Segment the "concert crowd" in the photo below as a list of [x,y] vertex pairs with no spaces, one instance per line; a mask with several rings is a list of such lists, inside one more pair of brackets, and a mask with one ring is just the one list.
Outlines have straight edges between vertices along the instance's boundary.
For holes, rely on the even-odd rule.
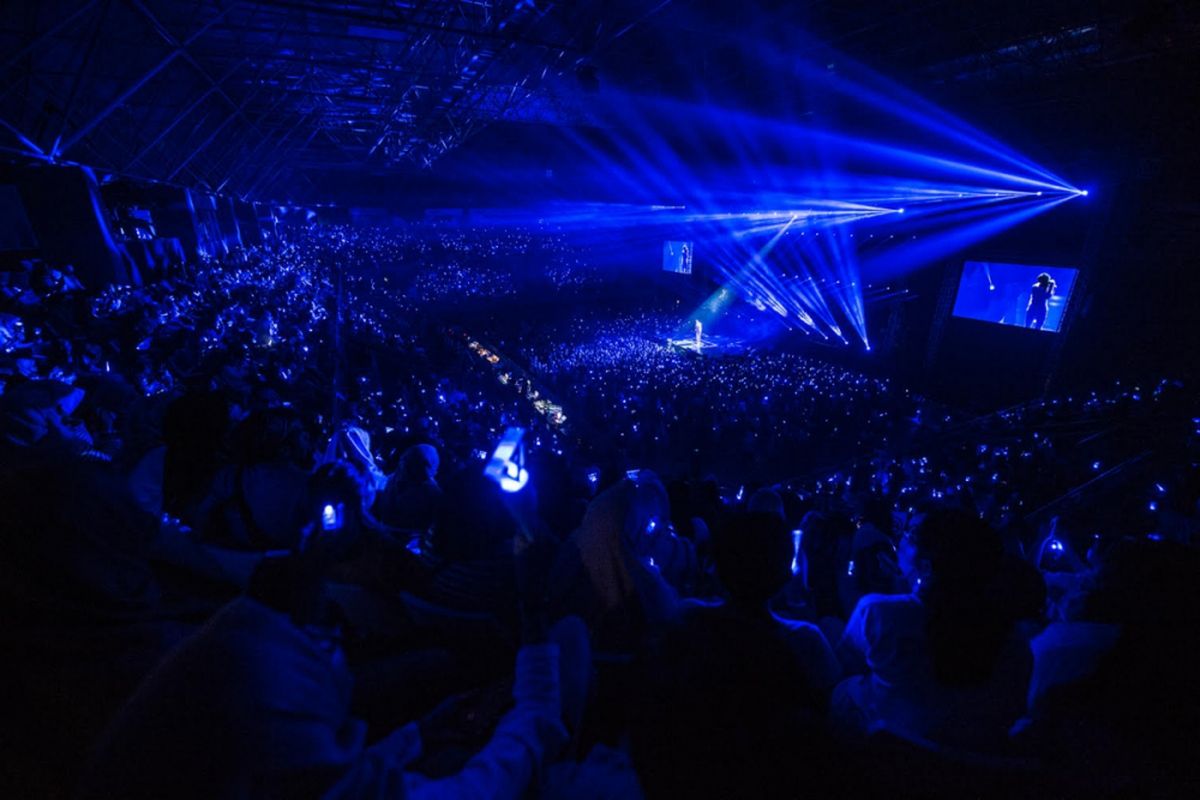
[[[666,343],[688,320],[672,302],[584,306],[598,274],[565,238],[529,232],[312,227],[195,263],[156,284],[85,288],[67,267],[27,263],[0,282],[0,600],[9,619],[3,773],[13,796],[84,797],[1191,797],[1199,785],[1200,698],[1190,657],[1200,646],[1200,419],[1191,389],[1175,381],[1109,386],[978,416],[944,407],[899,384],[809,352],[764,350],[718,359],[677,351]],[[459,298],[516,303],[529,285],[551,286],[579,303],[556,317],[518,322],[491,309],[454,319],[442,306]],[[483,470],[509,427],[524,428],[529,485],[506,493]]]

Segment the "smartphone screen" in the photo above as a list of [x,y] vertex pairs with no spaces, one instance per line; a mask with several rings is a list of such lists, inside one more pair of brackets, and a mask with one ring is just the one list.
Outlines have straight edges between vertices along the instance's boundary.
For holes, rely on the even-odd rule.
[[335,504],[325,504],[322,509],[321,516],[321,523],[324,531],[336,531],[342,528],[344,520],[344,508],[342,503]]

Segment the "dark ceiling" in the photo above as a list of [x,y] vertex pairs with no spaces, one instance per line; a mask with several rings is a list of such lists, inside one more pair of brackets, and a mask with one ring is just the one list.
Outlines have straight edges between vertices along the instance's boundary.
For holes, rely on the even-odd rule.
[[[1150,101],[1146,114],[1179,120],[1178,84],[1193,82],[1200,30],[1200,4],[1183,0],[931,0],[723,0],[697,3],[680,0],[365,0],[327,3],[320,0],[54,0],[0,3],[0,153],[11,158],[79,162],[107,173],[174,183],[261,199],[317,194],[329,174],[385,176],[425,171],[485,128],[605,125],[592,109],[595,94],[616,88],[681,97],[737,95],[754,104],[763,48],[795,53],[812,45],[800,31],[925,93],[977,103],[985,86],[991,114],[1050,107],[1061,118],[1066,108],[1087,109],[1091,126],[1099,99],[1116,111]],[[493,141],[514,147],[512,134],[477,140],[475,149]]]

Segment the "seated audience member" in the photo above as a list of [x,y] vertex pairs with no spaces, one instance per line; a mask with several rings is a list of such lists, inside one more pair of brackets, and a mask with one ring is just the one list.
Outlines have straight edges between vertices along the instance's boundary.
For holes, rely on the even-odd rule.
[[840,587],[848,568],[854,531],[851,521],[843,515],[834,513],[808,512],[800,523],[801,534],[798,564],[810,615],[832,641],[841,635],[842,622],[847,616],[842,607]]
[[[301,523],[337,531],[339,549],[328,574],[331,580],[388,595],[423,584],[426,575],[416,558],[399,539],[373,519],[365,507],[371,480],[351,462],[333,461],[319,466],[309,479],[300,514]],[[371,620],[356,620],[351,612],[348,617],[362,628],[371,628]]]
[[85,288],[84,284],[79,280],[75,273],[75,267],[69,264],[64,266],[63,271],[63,287],[64,291],[72,292],[77,291],[83,291]]
[[289,408],[275,408],[254,413],[235,429],[235,464],[225,469],[217,478],[213,494],[207,501],[205,512],[199,512],[198,526],[205,538],[214,544],[239,549],[266,550],[291,547],[294,542],[312,459],[309,437],[298,415]]
[[644,654],[632,704],[634,717],[630,738],[632,760],[646,798],[702,798],[831,796],[835,762],[824,727],[810,712],[810,687],[790,648],[767,626],[754,625],[733,615],[703,619],[692,617],[668,626]]
[[1015,629],[1016,614],[999,590],[1002,556],[1001,540],[987,524],[967,513],[936,509],[901,543],[899,562],[914,590],[906,595],[868,595],[862,598],[847,624],[837,652],[848,672],[859,673],[842,682],[834,693],[832,713],[842,731],[864,734],[882,728],[901,736],[981,750],[1002,749],[1010,728],[1023,712],[1032,664],[1029,646]]
[[[415,593],[425,600],[454,611],[504,616],[513,605],[516,589],[513,577],[514,554],[519,540],[541,538],[540,530],[527,531],[522,528],[522,520],[512,514],[510,498],[476,468],[450,476],[438,493],[443,497],[436,522],[420,550],[420,561],[426,572],[424,583]],[[531,485],[517,496],[520,503],[536,502]]]
[[371,449],[371,438],[369,433],[356,426],[346,426],[338,429],[331,438],[322,459],[323,464],[341,460],[352,464],[365,476],[364,485],[367,492],[365,499],[367,509],[372,507],[378,494],[383,491],[389,481],[376,462]]
[[841,666],[822,632],[815,625],[778,616],[770,610],[771,601],[791,579],[792,537],[781,519],[771,512],[748,512],[733,516],[719,529],[714,541],[714,554],[718,577],[727,594],[725,602],[717,605],[700,604],[694,601],[685,602],[686,612],[702,617],[727,616],[758,625],[785,641],[799,660],[807,687],[813,692],[813,707],[823,706],[842,673]]
[[395,473],[389,477],[375,504],[375,512],[381,522],[398,529],[426,533],[434,523],[442,498],[442,493],[436,479],[440,461],[437,449],[428,444],[419,444],[411,447],[403,453]]
[[1030,691],[1030,724],[1020,737],[1024,746],[1045,759],[1057,776],[1080,796],[1191,797],[1200,783],[1200,764],[1196,758],[1196,743],[1200,738],[1200,701],[1192,655],[1200,650],[1200,558],[1194,548],[1175,543],[1125,540],[1106,552],[1090,582],[1076,621],[1051,625],[1034,643],[1036,684]]
[[9,383],[0,397],[0,448],[6,449],[35,446],[58,449],[65,452],[82,453],[91,449],[93,441],[90,431],[74,416],[86,394],[82,389],[51,380],[23,380]]
[[635,554],[655,566],[662,577],[675,589],[685,591],[691,588],[698,576],[698,562],[695,545],[691,541],[676,534],[671,525],[669,510],[669,495],[656,474],[648,470],[640,470],[637,477],[639,494],[645,498],[648,507],[653,509],[642,534],[633,538]]
[[653,520],[666,519],[668,511],[662,507],[663,495],[626,478],[600,493],[589,505],[579,529],[564,543],[550,576],[548,589],[550,602],[557,613],[578,615],[589,625],[598,649],[608,652],[634,652],[639,646],[647,628],[670,619],[676,612],[678,597],[652,564],[635,554],[637,537],[645,535]]
[[861,597],[867,594],[892,594],[908,590],[898,565],[896,548],[885,529],[890,513],[877,508],[877,504],[869,502],[862,516],[857,520],[849,545],[849,559],[843,572],[839,574],[839,598],[844,617],[849,617]]
[[131,476],[131,482],[143,508],[152,513],[165,513],[189,523],[194,521],[196,512],[213,490],[213,483],[219,471],[227,462],[228,440],[232,425],[231,409],[228,401],[220,392],[183,394],[168,405],[162,421],[162,446],[151,449],[138,463]]
[[405,725],[374,744],[368,744],[366,726],[350,714],[352,679],[325,604],[323,572],[349,547],[337,531],[309,523],[300,536],[297,551],[285,558],[267,560],[256,574],[248,594],[225,607],[202,630],[172,653],[140,687],[102,739],[81,791],[82,797],[361,797],[365,796],[521,798],[547,758],[553,757],[567,740],[560,693],[559,652],[586,653],[584,649],[547,642],[532,624],[523,627],[534,638],[518,653],[513,708],[503,716],[487,743],[455,774],[430,779],[410,767],[444,731],[446,713],[436,713],[425,721]]
[[[594,292],[612,281],[586,243],[548,229],[334,225],[289,212],[265,230],[262,247],[224,247],[185,267],[181,244],[148,243],[174,264],[170,280],[82,288],[69,267],[11,256],[0,267],[0,599],[11,656],[2,661],[10,715],[0,727],[0,783],[11,797],[333,796],[652,797],[1190,798],[1200,796],[1200,698],[1192,655],[1200,643],[1200,418],[1194,388],[1178,380],[1125,382],[976,415],[912,393],[901,375],[886,380],[790,348],[758,347],[737,357],[696,358],[662,344],[682,313],[673,292]],[[523,427],[528,487],[508,494],[483,475],[488,443],[506,426]],[[516,317],[505,312],[550,289],[562,301]],[[753,327],[751,305],[733,304],[728,323]],[[513,715],[512,667],[522,641],[536,645],[521,652]]]
[[777,515],[781,520],[785,520],[786,516],[782,499],[777,491],[769,488],[758,489],[751,497],[747,505],[747,511],[754,512],[771,513]]
[[1046,583],[1040,571],[1030,562],[1019,556],[1007,552],[1003,554],[997,584],[1002,595],[1009,598],[1011,611],[1017,623],[1019,633],[1027,639],[1032,639],[1042,632],[1046,624],[1048,593]]
[[4,518],[0,528],[0,614],[6,621],[5,637],[12,657],[4,659],[3,674],[8,700],[0,735],[6,779],[22,773],[34,786],[9,788],[10,796],[67,796],[88,747],[148,671],[188,632],[187,626],[164,619],[160,587],[147,557],[158,521],[139,511],[122,477],[109,465],[48,453],[28,454],[21,465],[6,465],[0,472],[0,504]]
[[1102,600],[1109,592],[1104,583],[1114,572],[1109,560],[1114,553],[1128,553],[1129,548],[1117,545],[1102,556],[1097,556],[1091,569],[1079,575],[1079,587],[1060,606],[1057,619],[1052,621],[1031,640],[1034,664],[1028,698],[1029,714],[1035,717],[1041,713],[1046,696],[1057,688],[1074,684],[1092,675],[1100,662],[1118,642],[1121,632],[1120,616],[1111,613]]

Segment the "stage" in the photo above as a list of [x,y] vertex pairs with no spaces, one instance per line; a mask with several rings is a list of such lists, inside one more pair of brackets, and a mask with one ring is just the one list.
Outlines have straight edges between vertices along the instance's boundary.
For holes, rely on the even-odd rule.
[[732,337],[705,334],[700,337],[699,346],[694,336],[676,339],[668,338],[667,343],[668,349],[705,357],[726,357],[746,355],[749,351],[747,343],[743,340]]

